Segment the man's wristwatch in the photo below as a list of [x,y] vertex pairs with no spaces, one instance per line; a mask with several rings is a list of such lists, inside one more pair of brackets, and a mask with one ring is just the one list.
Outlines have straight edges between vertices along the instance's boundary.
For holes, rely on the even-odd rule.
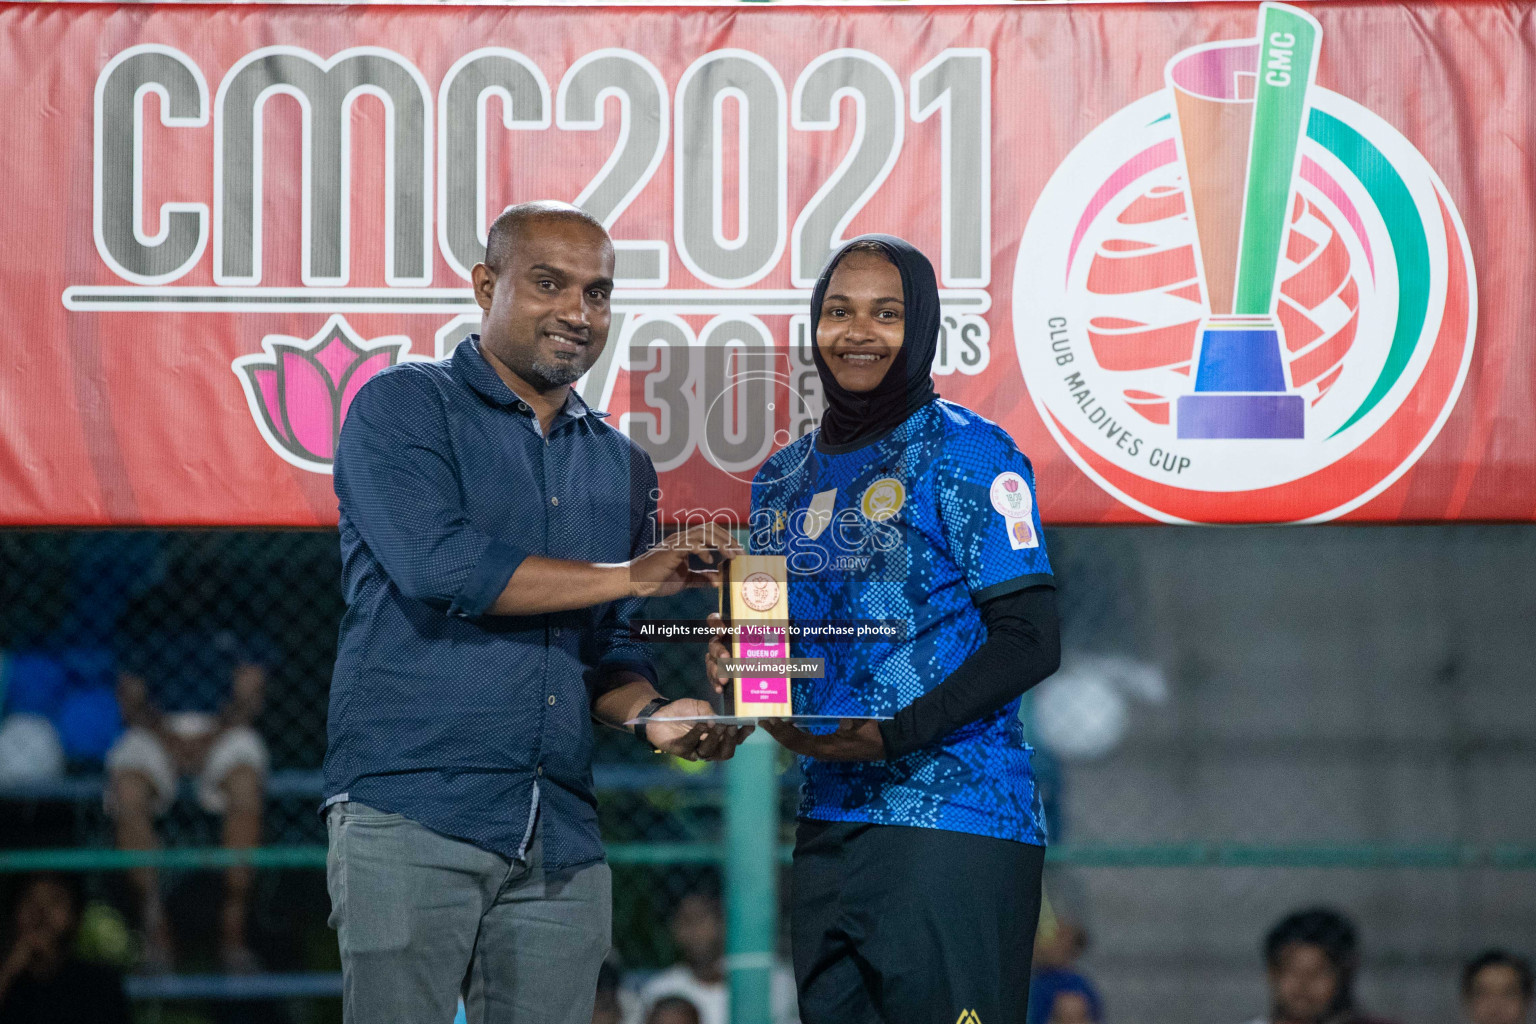
[[663,697],[656,697],[647,703],[636,716],[637,720],[632,728],[637,738],[643,743],[652,748],[653,751],[660,752],[647,738],[646,731],[649,720],[658,709],[672,702],[667,698]]

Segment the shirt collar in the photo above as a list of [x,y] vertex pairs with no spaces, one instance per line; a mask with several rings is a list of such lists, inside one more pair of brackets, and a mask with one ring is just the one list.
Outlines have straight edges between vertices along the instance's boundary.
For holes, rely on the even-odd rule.
[[572,386],[560,415],[565,417],[578,418],[590,415],[599,418],[605,418],[610,415],[607,411],[592,409],[581,397],[576,389]]
[[[532,409],[511,390],[491,366],[480,351],[480,339],[478,334],[471,334],[456,347],[451,359],[452,370],[470,387],[491,403],[503,407],[509,407],[532,416]],[[567,418],[577,419],[589,415],[605,419],[609,412],[592,409],[572,387],[556,420]]]

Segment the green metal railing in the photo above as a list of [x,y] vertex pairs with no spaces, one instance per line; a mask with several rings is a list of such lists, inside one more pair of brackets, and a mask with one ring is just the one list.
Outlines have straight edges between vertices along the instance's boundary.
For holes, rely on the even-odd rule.
[[[1293,868],[1316,869],[1483,869],[1521,871],[1536,870],[1536,847],[1513,845],[1387,845],[1363,844],[1278,846],[1211,843],[1156,845],[1063,844],[1047,850],[1048,863],[1089,868]],[[176,848],[153,851],[66,848],[0,851],[0,874],[47,870],[73,872],[116,871],[145,866],[168,870],[209,870],[244,865],[267,869],[319,869],[325,867],[326,847],[319,845],[292,845],[239,850],[216,848]],[[616,865],[666,866],[687,865],[729,866],[727,844],[712,842],[619,842],[605,845],[609,862]],[[789,862],[792,847],[780,844],[774,854],[779,863]]]

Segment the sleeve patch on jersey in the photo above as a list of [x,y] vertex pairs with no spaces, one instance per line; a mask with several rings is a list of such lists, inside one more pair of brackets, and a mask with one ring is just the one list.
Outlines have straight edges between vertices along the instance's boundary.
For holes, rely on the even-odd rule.
[[1013,550],[1039,547],[1039,538],[1029,519],[1013,519],[1005,517],[1005,521],[1008,531],[1010,545]]
[[990,489],[990,499],[995,510],[1007,519],[1027,519],[1031,517],[1033,502],[1028,484],[1018,472],[1007,471],[997,475],[992,482]]
[[1003,519],[1011,548],[1015,550],[1039,547],[1039,538],[1032,524],[1033,501],[1028,483],[1018,472],[1005,471],[994,478],[990,488],[990,498],[993,508]]

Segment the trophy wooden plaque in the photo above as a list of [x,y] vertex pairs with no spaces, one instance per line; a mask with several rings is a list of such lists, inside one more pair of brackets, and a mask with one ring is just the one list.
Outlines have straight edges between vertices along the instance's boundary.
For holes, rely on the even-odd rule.
[[[731,653],[734,659],[784,659],[790,656],[787,628],[789,618],[787,564],[784,556],[742,555],[725,561],[721,571],[721,616],[732,630]],[[727,692],[731,697],[725,714],[732,716],[756,718],[790,717],[793,713],[789,677],[766,675],[734,678]]]

